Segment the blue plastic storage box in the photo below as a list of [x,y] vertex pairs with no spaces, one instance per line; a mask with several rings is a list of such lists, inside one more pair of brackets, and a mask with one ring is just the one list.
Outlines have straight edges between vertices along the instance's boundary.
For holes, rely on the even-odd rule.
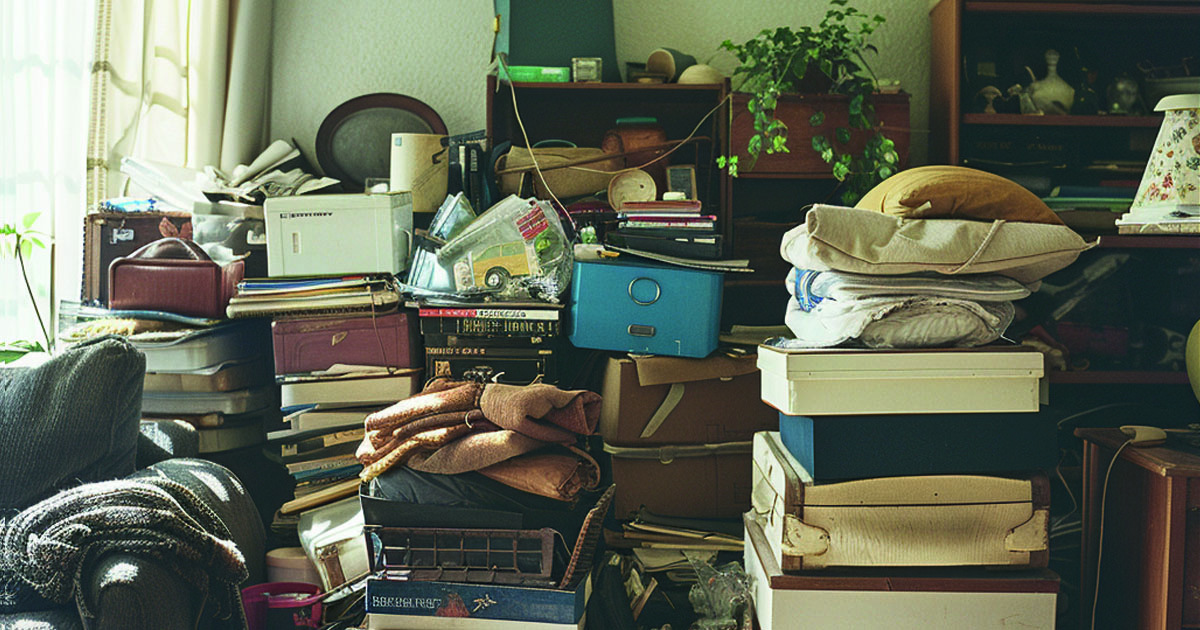
[[722,297],[722,273],[648,263],[576,261],[574,267],[568,337],[575,346],[584,348],[699,358],[707,356],[717,347]]

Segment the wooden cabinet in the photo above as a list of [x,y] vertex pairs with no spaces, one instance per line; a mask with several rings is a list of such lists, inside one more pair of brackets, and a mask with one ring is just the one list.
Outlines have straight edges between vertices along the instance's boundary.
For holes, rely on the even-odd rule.
[[[1138,184],[1162,117],[1152,112],[1162,81],[1146,77],[1182,74],[1190,63],[1193,76],[1200,70],[1200,2],[1061,2],[941,0],[931,10],[932,42],[931,53],[930,162],[973,166],[1009,177],[1044,195],[1057,185]],[[1041,80],[1047,76],[1046,51],[1058,51],[1057,74],[1075,89],[1074,105],[1069,115],[1021,115],[1018,96],[1006,96],[1013,85],[1030,86],[1032,75]],[[1140,99],[1131,115],[1104,113],[1110,109],[1109,87],[1121,76],[1137,81]],[[981,94],[989,85],[1005,95],[992,101],[997,113],[984,113],[987,101]]]
[[1090,628],[1093,595],[1098,592],[1095,628],[1159,630],[1200,627],[1200,455],[1166,447],[1121,447],[1126,437],[1116,429],[1079,429],[1074,433],[1084,441],[1083,549],[1081,594],[1082,628]]
[[[505,142],[522,147],[548,140],[564,140],[581,147],[601,147],[607,131],[614,128],[618,118],[653,117],[662,127],[668,141],[692,139],[665,158],[672,165],[695,164],[697,193],[706,211],[718,217],[717,229],[727,236],[730,232],[728,175],[716,166],[716,157],[725,146],[728,126],[728,83],[701,85],[614,83],[498,83],[495,76],[488,76],[487,131],[492,146]],[[640,164],[627,161],[626,167],[635,167]]]

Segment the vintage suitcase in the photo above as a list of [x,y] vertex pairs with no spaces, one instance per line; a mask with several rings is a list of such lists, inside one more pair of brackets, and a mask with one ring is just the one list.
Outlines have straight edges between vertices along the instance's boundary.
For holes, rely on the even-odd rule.
[[1020,412],[1037,412],[1042,399],[1043,355],[1035,350],[1021,347],[897,351],[836,348],[786,350],[760,344],[758,351],[758,366],[762,372],[762,399],[781,412],[792,415],[839,415],[862,414]]
[[568,323],[568,336],[576,347],[637,353],[703,358],[717,347],[724,276],[717,272],[645,263],[576,261],[571,286],[571,317]]
[[1053,468],[1059,458],[1056,419],[1045,413],[913,414],[889,415],[813,416],[778,415],[781,442],[816,482],[908,475],[957,474],[990,474]]
[[716,443],[750,441],[756,432],[777,429],[778,413],[761,400],[759,373],[754,356],[733,357],[716,354],[704,359],[696,359],[656,356],[610,357],[605,370],[601,391],[603,399],[599,430],[606,443],[613,446],[637,446]]
[[444,347],[425,345],[426,359],[425,365],[428,378],[447,377],[455,379],[476,378],[487,380],[495,378],[497,382],[518,385],[524,385],[536,382],[556,384],[559,378],[558,353],[554,346],[514,348],[487,346],[466,346]]
[[754,437],[753,472],[753,512],[767,536],[772,556],[783,570],[863,566],[1001,566],[1046,567],[1048,557],[1049,485],[1045,474],[1034,473],[1022,478],[968,475],[938,475],[874,478],[818,485],[781,444],[778,433],[761,432]]
[[364,575],[370,570],[366,539],[363,532],[365,522],[361,505],[357,496],[350,497],[301,512],[297,529],[302,548],[315,566],[322,582],[321,586],[327,592]]
[[746,515],[744,560],[754,603],[754,612],[761,630],[1008,630],[1012,628],[1047,630],[1055,628],[1060,577],[1048,569],[1014,569],[999,571],[976,567],[926,568],[869,568],[835,569],[790,574],[782,571],[770,552],[765,533],[756,520]]
[[336,364],[408,368],[421,367],[421,344],[417,334],[416,312],[402,309],[398,311],[378,316],[368,313],[351,316],[335,316],[277,319],[272,322],[272,335],[275,370],[277,374],[290,374],[325,370]]
[[191,237],[191,215],[183,212],[154,212],[136,213],[114,212],[96,212],[87,214],[84,221],[84,246],[82,300],[86,304],[103,306],[108,304],[108,270],[111,263],[117,258],[128,255],[149,243],[162,238],[176,236]]
[[751,507],[751,442],[731,442],[718,444],[701,444],[646,447],[622,447],[605,444],[603,449],[611,458],[612,481],[616,486],[614,509],[617,518],[629,518],[642,507],[658,515],[691,518],[735,518]]
[[146,245],[129,255],[114,260],[109,268],[109,308],[119,310],[156,310],[188,316],[220,319],[225,317],[225,309],[244,275],[244,260],[236,260],[223,265],[216,263],[193,241],[176,238],[164,238]]

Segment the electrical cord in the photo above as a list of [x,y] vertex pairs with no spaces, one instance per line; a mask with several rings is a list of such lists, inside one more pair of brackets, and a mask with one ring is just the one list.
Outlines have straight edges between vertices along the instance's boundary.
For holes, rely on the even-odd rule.
[[1095,584],[1090,619],[1090,630],[1095,630],[1095,624],[1101,575],[1101,566],[1103,547],[1105,513],[1107,494],[1107,488],[1112,470],[1122,451],[1134,441],[1130,439],[1123,442],[1115,451],[1104,476],[1101,493],[1101,506],[1099,518],[1097,555],[1095,571]]

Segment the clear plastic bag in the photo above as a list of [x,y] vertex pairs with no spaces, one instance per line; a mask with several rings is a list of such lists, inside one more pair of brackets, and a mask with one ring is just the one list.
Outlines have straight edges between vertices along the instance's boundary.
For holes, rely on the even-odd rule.
[[695,611],[700,617],[692,626],[692,630],[737,630],[748,627],[751,596],[749,586],[749,579],[742,566],[736,562],[729,563],[719,568],[715,567],[700,556],[684,552],[697,574],[698,580],[689,593],[689,599]]
[[532,300],[557,302],[569,285],[573,260],[572,249],[556,213],[549,202],[509,196],[491,207],[436,250],[436,266],[431,260],[425,263],[450,273],[448,284],[444,279],[435,286],[423,286],[424,277],[410,275],[410,286],[442,292],[451,291],[458,297],[504,301]]

